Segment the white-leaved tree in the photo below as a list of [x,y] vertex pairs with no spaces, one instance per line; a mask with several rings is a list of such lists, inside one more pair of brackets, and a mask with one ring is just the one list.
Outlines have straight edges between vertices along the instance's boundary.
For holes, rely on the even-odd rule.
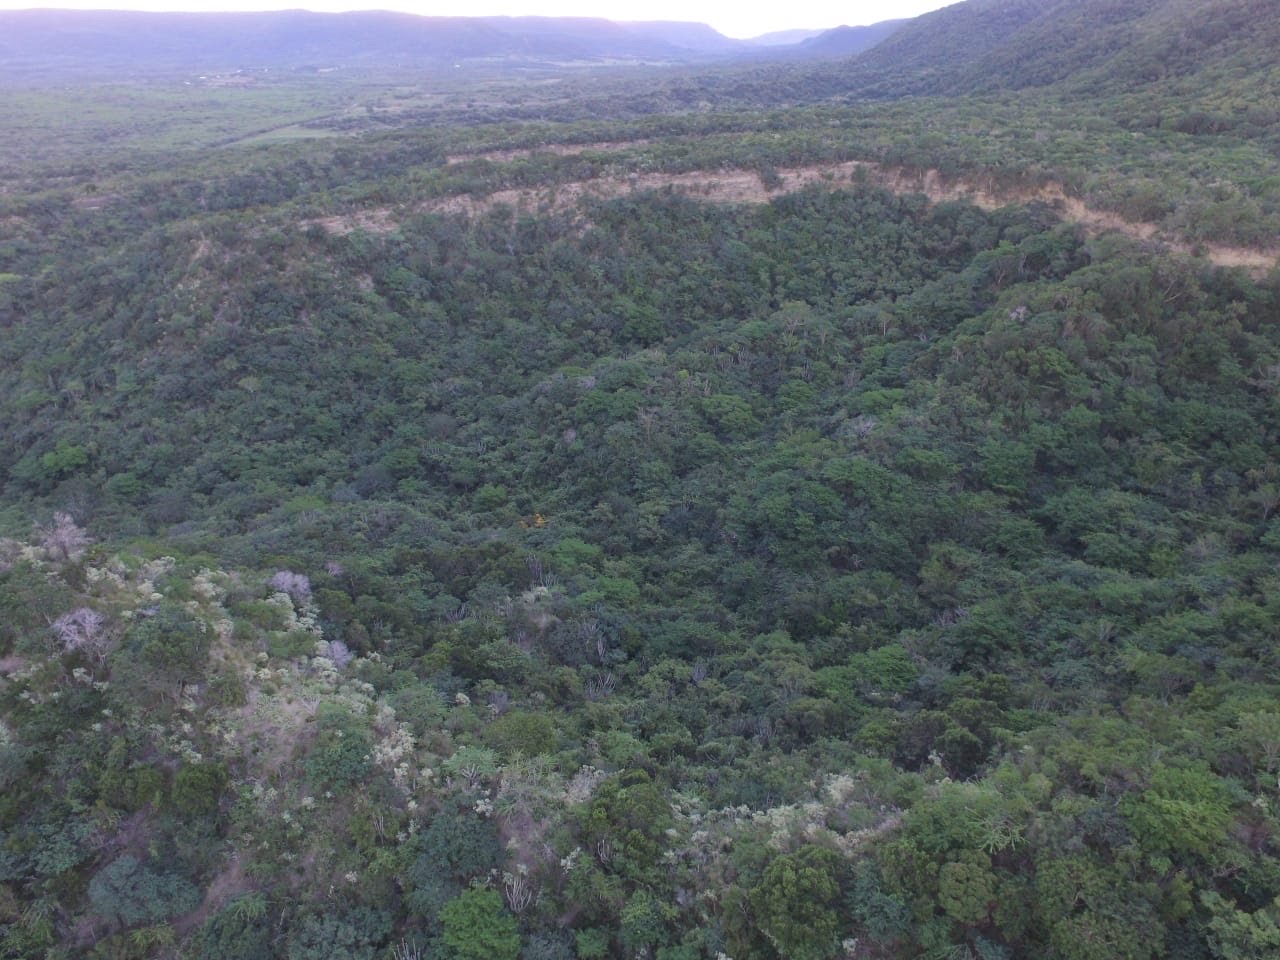
[[109,640],[104,617],[96,611],[87,607],[80,607],[58,617],[50,626],[65,652],[83,650],[100,662],[104,660],[108,652]]
[[45,526],[37,525],[36,531],[40,545],[51,558],[69,562],[79,560],[84,554],[86,547],[93,542],[93,538],[82,528],[77,525],[71,515],[65,512],[54,512],[52,524]]
[[271,578],[269,582],[270,589],[287,594],[296,604],[306,604],[311,598],[311,585],[309,579],[306,575],[286,570],[277,571]]

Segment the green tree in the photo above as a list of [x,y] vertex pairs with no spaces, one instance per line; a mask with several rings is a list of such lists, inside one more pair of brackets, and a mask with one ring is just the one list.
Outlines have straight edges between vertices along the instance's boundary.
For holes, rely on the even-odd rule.
[[556,736],[554,721],[547,713],[517,710],[505,714],[495,719],[486,731],[486,737],[499,751],[508,756],[518,754],[529,757],[552,752],[555,748]]
[[838,952],[841,921],[838,910],[841,901],[838,877],[840,858],[830,850],[810,845],[793,854],[780,855],[767,867],[759,884],[751,891],[750,902],[755,911],[757,924],[784,960],[828,960]]
[[666,942],[669,936],[667,925],[675,911],[661,903],[648,890],[641,890],[634,895],[623,908],[621,915],[620,943],[629,956],[644,956],[657,946]]
[[1208,924],[1208,941],[1214,956],[1222,960],[1280,960],[1280,898],[1251,913],[1237,909],[1232,903],[1213,891],[1201,892],[1200,899],[1212,916]]
[[113,676],[126,688],[152,698],[157,693],[166,698],[176,699],[183,684],[201,680],[209,652],[210,632],[207,623],[191,614],[179,603],[166,601],[132,626],[110,660]]
[[473,888],[466,891],[444,906],[440,914],[444,941],[453,951],[458,960],[516,960],[520,950],[520,936],[515,918],[506,909],[500,894],[495,890]]
[[665,831],[672,821],[670,806],[664,794],[645,771],[634,770],[622,773],[601,785],[586,812],[583,834],[590,847],[598,852],[609,851],[605,858],[613,871],[633,881],[656,885],[661,874],[659,863],[665,843]]
[[1202,763],[1188,767],[1176,767],[1160,764],[1152,775],[1150,786],[1137,797],[1127,797],[1123,807],[1143,848],[1149,852],[1175,856],[1189,854],[1209,856],[1224,842],[1231,817],[1226,786]]

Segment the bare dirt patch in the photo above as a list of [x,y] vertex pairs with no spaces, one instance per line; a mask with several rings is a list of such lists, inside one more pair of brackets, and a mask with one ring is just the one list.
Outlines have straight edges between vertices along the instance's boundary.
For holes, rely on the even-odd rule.
[[1205,246],[1205,256],[1216,265],[1231,268],[1243,268],[1255,276],[1264,276],[1280,265],[1280,250],[1262,250],[1213,244]]
[[308,221],[309,224],[317,224],[331,234],[343,235],[357,231],[361,231],[374,234],[383,234],[393,232],[398,226],[398,221],[394,218],[393,211],[389,208],[370,208],[353,214],[339,215]]
[[117,202],[122,198],[117,194],[107,193],[85,193],[72,197],[71,202],[76,209],[84,211],[98,211]]
[[292,696],[289,692],[278,694],[267,694],[255,685],[250,687],[245,705],[240,709],[237,721],[238,739],[242,746],[248,770],[259,779],[265,780],[278,773],[293,756],[299,744],[307,741],[313,733],[310,727],[319,701],[313,697]]
[[210,916],[231,900],[252,888],[252,883],[245,875],[243,862],[237,853],[233,852],[224,868],[215,876],[206,889],[202,903],[197,909],[175,921],[174,926],[178,933],[184,937],[201,927]]

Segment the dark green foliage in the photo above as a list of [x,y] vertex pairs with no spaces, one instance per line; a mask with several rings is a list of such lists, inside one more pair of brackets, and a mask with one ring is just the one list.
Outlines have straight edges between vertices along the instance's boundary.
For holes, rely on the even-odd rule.
[[406,873],[407,887],[406,902],[418,916],[429,922],[436,922],[442,908],[460,892],[470,880],[484,873],[503,859],[502,846],[492,821],[479,817],[471,810],[446,808],[438,813],[416,838],[412,847],[413,859]]
[[[575,954],[572,939],[562,934],[536,934],[525,940],[520,951],[520,960],[574,960]],[[576,956],[581,956],[580,951]]]
[[348,912],[337,914],[306,914],[292,926],[288,939],[285,954],[288,960],[373,960],[391,932],[390,920],[385,913],[362,907]]
[[608,955],[609,939],[607,932],[599,928],[589,928],[578,931],[576,935],[576,956],[582,960],[601,960]]
[[417,870],[424,876],[433,873],[444,875],[464,884],[500,859],[501,846],[493,823],[469,811],[445,809],[436,815],[414,842],[419,854]]
[[132,856],[126,855],[116,859],[95,873],[88,887],[89,900],[97,914],[119,926],[133,926],[141,923],[162,921],[194,909],[201,897],[194,886],[182,877],[155,871]]
[[195,938],[196,956],[201,960],[270,960],[275,956],[270,919],[267,915],[267,905],[260,895],[250,894],[236,899],[208,919]]
[[202,763],[185,766],[178,771],[174,778],[171,801],[180,811],[197,816],[210,816],[217,812],[222,792],[226,785],[228,777],[226,768],[220,764]]
[[319,787],[343,789],[363,780],[372,768],[370,756],[372,745],[367,731],[346,712],[339,709],[327,712],[317,717],[318,736],[307,758],[306,767],[308,778]]
[[585,814],[582,829],[583,838],[591,845],[607,844],[611,850],[610,868],[625,878],[638,883],[653,883],[658,876],[657,862],[661,852],[664,832],[670,822],[669,807],[662,791],[642,769],[623,773],[603,783]]
[[49,624],[65,611],[60,591],[30,563],[17,562],[0,571],[0,648],[10,653],[17,645],[38,647]]
[[1230,819],[1227,791],[1222,781],[1203,766],[1183,768],[1160,765],[1153,770],[1150,786],[1139,795],[1130,795],[1125,810],[1137,840],[1148,850],[1173,855],[1198,854],[1206,857],[1221,848]]
[[111,661],[113,675],[122,683],[147,698],[173,698],[184,683],[197,681],[201,678],[209,647],[210,630],[206,622],[194,618],[179,604],[164,601],[156,607],[145,610],[140,620],[130,627]]
[[633,895],[621,911],[621,928],[618,938],[624,950],[629,953],[642,954],[653,952],[655,948],[670,937],[666,922],[675,914],[675,910],[666,909],[647,891],[642,890]]

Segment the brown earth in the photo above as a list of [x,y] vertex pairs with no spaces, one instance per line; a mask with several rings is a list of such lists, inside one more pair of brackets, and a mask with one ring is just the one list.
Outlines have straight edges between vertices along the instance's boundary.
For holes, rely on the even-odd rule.
[[[561,212],[577,207],[583,199],[603,200],[644,192],[667,189],[705,202],[755,204],[817,184],[836,188],[855,183],[878,186],[900,194],[921,193],[934,202],[963,200],[988,210],[1010,205],[1041,201],[1058,210],[1065,220],[1078,223],[1094,234],[1117,232],[1138,240],[1155,241],[1185,253],[1199,253],[1218,266],[1244,268],[1261,275],[1275,268],[1280,260],[1280,249],[1252,249],[1212,243],[1194,244],[1163,234],[1156,223],[1126,220],[1116,214],[1090,207],[1055,183],[1025,189],[1007,188],[968,179],[945,180],[935,169],[917,174],[868,162],[854,161],[837,164],[815,165],[779,169],[774,186],[766,187],[758,171],[738,168],[684,173],[653,173],[606,177],[541,187],[505,189],[482,196],[464,194],[432,199],[396,209],[385,207],[311,221],[331,233],[344,234],[359,230],[374,233],[394,232],[402,216],[423,212],[474,216],[504,205],[522,214]],[[597,144],[570,148],[538,148],[560,153],[607,147],[620,150],[626,144]],[[496,151],[489,154],[471,154],[505,160],[521,154],[517,151]]]
[[229,902],[252,888],[252,883],[244,872],[244,865],[237,852],[233,852],[224,867],[208,885],[201,903],[195,910],[174,921],[173,925],[179,936],[185,937],[201,927],[211,915]]
[[331,234],[347,234],[358,230],[372,234],[381,234],[393,232],[399,224],[392,218],[392,211],[387,208],[374,208],[353,214],[341,216],[335,216],[309,221],[320,226]]

